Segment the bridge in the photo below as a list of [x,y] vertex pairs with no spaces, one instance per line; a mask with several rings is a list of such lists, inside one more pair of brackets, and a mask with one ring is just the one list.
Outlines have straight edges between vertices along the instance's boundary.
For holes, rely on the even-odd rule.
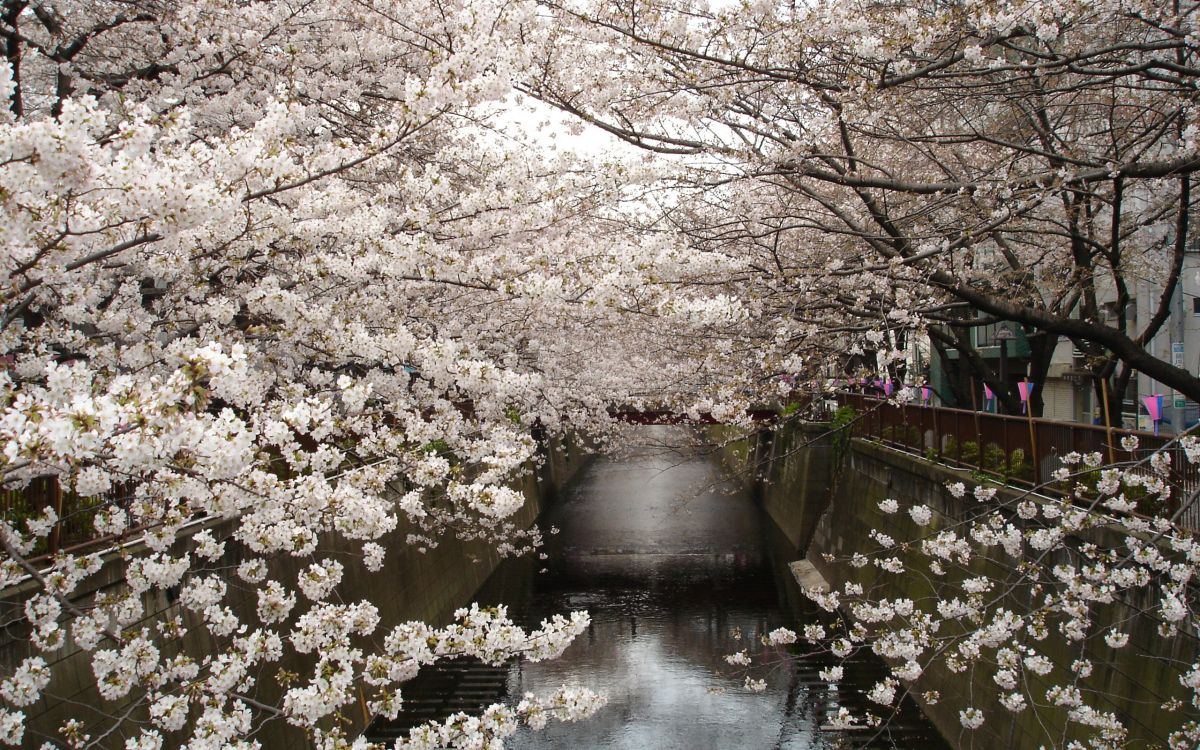
[[[610,412],[610,416],[617,421],[639,425],[708,425],[724,424],[729,421],[718,419],[709,412],[702,412],[694,418],[685,413],[681,413],[668,410],[618,410]],[[777,409],[752,409],[745,412],[750,419],[757,423],[777,423],[781,417]]]

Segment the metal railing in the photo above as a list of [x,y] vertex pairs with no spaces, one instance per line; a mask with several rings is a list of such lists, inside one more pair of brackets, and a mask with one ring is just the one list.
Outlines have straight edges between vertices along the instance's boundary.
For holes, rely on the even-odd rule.
[[[1200,530],[1200,503],[1191,502],[1179,513],[1181,504],[1200,491],[1200,468],[1187,461],[1182,448],[1172,437],[1147,432],[1068,422],[914,404],[899,404],[866,394],[841,392],[834,398],[840,406],[849,406],[859,413],[851,428],[854,436],[863,437],[946,464],[983,472],[1020,487],[1045,486],[1048,491],[1069,491],[1069,486],[1056,486],[1052,473],[1064,465],[1060,458],[1070,452],[1087,453],[1099,452],[1106,464],[1135,462],[1164,449],[1171,458],[1168,480],[1172,488],[1171,497],[1158,505],[1148,498],[1140,502],[1139,511],[1149,515],[1179,515],[1178,522],[1184,528]],[[1132,452],[1121,446],[1124,437],[1137,437],[1138,447]]]
[[128,495],[127,487],[115,487],[103,496],[84,497],[64,490],[56,477],[39,477],[22,488],[0,490],[0,518],[15,527],[22,528],[27,520],[40,517],[47,508],[52,508],[58,517],[49,534],[33,552],[35,557],[53,555],[60,551],[67,551],[99,540],[94,525],[96,513],[102,508],[111,506]]

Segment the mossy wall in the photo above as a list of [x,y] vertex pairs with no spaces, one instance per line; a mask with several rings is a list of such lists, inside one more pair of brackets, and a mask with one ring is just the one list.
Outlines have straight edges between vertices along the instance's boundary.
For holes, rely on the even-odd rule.
[[706,427],[708,437],[713,443],[724,466],[752,487],[769,514],[794,547],[801,548],[807,544],[833,492],[835,483],[835,452],[826,424],[805,424],[776,430],[766,429],[751,433],[727,426]]
[[[828,562],[827,555],[845,558],[856,552],[870,553],[879,547],[869,536],[874,529],[902,541],[933,533],[955,522],[995,511],[999,504],[980,504],[970,496],[956,500],[944,486],[950,482],[975,483],[964,473],[865,441],[853,441],[838,472],[832,470],[830,441],[812,426],[779,430],[773,437],[763,493],[764,507],[796,548],[798,556],[806,556],[838,590],[848,581],[860,583],[873,597],[927,600],[938,592],[916,550],[904,555],[907,572],[893,575],[873,566],[859,568]],[[1036,646],[1055,661],[1054,671],[1044,679],[1028,672],[1030,694],[1041,697],[1050,683],[1072,684],[1066,675],[1072,661],[1084,657],[1095,663],[1093,676],[1077,684],[1086,694],[1103,696],[1089,702],[1100,710],[1114,712],[1130,728],[1129,748],[1165,747],[1168,733],[1188,718],[1186,696],[1178,677],[1200,658],[1195,632],[1163,639],[1152,611],[1156,604],[1149,595],[1138,594],[1104,607],[1093,607],[1092,616],[1097,627],[1116,624],[1131,637],[1123,649],[1108,648],[1102,637],[1071,644],[1055,631]],[[929,717],[952,744],[963,749],[1064,747],[1071,738],[1083,738],[1089,733],[1077,724],[1067,723],[1064,710],[1045,708],[1012,714],[995,702],[1001,692],[988,669],[953,674],[938,660],[911,688]],[[989,557],[976,556],[967,574],[1002,580],[1012,576],[1016,561],[998,550]],[[983,709],[988,717],[983,727],[973,732],[962,730],[958,713],[969,705]],[[918,503],[933,509],[935,522],[922,530],[902,510]],[[1080,540],[1115,545],[1122,530],[1082,531]],[[1007,597],[1003,605],[1022,615],[1039,603]],[[901,505],[901,513],[884,514],[877,504],[890,496]],[[1170,698],[1182,698],[1186,707],[1171,714],[1159,707]],[[918,694],[935,690],[941,697],[932,705]],[[752,452],[753,447],[742,448],[742,456]]]

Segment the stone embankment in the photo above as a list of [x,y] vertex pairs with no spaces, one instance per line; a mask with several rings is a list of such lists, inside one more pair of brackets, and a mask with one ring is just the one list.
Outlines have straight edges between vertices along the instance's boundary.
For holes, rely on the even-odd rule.
[[[946,485],[961,481],[969,487],[978,483],[970,474],[862,440],[839,441],[822,425],[804,425],[742,438],[729,428],[708,428],[721,441],[723,461],[754,483],[765,508],[794,546],[805,575],[839,590],[848,582],[861,584],[874,598],[905,598],[928,603],[939,594],[935,577],[925,575],[915,547],[901,555],[909,572],[892,575],[872,565],[859,568],[829,560],[878,550],[869,533],[875,529],[899,541],[913,539],[918,530],[905,513],[884,514],[878,503],[892,497],[903,508],[919,504],[932,509],[935,521],[920,531],[924,535],[998,511],[1018,527],[1024,523],[1004,505],[1021,491],[1002,487],[991,504],[952,496]],[[1070,664],[1081,657],[1093,661],[1094,675],[1078,683],[1096,709],[1114,713],[1129,729],[1129,748],[1166,747],[1170,732],[1196,713],[1179,679],[1200,657],[1196,632],[1165,638],[1158,634],[1157,603],[1148,591],[1138,591],[1106,606],[1093,605],[1091,613],[1096,633],[1112,625],[1129,634],[1128,646],[1111,649],[1100,636],[1071,644],[1054,629],[1036,647],[1055,661],[1053,672],[1043,677],[1027,673],[1029,695],[1041,698],[1050,684],[1071,684]],[[952,674],[938,658],[911,687],[914,697],[949,742],[960,748],[1017,748],[1062,747],[1091,733],[1067,719],[1065,710],[1044,707],[1012,714],[997,704],[1001,689],[992,681],[993,670],[980,668]],[[1016,560],[1001,554],[975,556],[961,577],[987,576],[998,581],[1013,580]],[[1126,531],[1113,525],[1085,531],[1073,542],[1116,546]],[[963,730],[958,713],[970,705],[987,711],[986,723],[975,732]],[[1019,614],[1028,614],[1042,604],[1027,593],[1007,596],[1002,605]],[[1182,707],[1170,713],[1160,707],[1173,699],[1181,699]],[[929,690],[940,696],[934,704],[920,697]]]

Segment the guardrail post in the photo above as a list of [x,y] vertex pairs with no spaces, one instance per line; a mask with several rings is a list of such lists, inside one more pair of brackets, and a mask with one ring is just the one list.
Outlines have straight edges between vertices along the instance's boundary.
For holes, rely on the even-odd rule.
[[1116,463],[1115,454],[1115,447],[1113,437],[1109,403],[1108,388],[1108,380],[1106,376],[1101,381],[1105,422],[1108,442],[1110,463]]
[[[976,387],[976,381],[972,377],[972,388],[971,390],[973,419],[977,438],[982,450],[983,440],[983,434],[980,422],[980,410],[978,407]],[[1006,465],[1008,460],[1006,450],[1005,460]]]
[[1033,467],[1032,474],[1032,481],[1034,485],[1040,483],[1040,463],[1038,457],[1038,445],[1035,434],[1035,430],[1032,412],[1031,403],[1027,402],[1026,407],[1026,411],[1031,444],[1030,449],[1030,458]]
[[[1005,458],[1004,460],[1006,465],[1010,465],[1012,453],[1010,449],[1009,430],[1010,425],[1006,414],[1000,419],[1004,420],[1001,423],[1001,432],[1003,436],[1003,449]],[[999,417],[1002,415],[996,415]]]
[[944,450],[945,414],[939,414],[937,407],[934,407],[931,402],[930,411],[935,454],[938,458],[944,460],[945,456]]

